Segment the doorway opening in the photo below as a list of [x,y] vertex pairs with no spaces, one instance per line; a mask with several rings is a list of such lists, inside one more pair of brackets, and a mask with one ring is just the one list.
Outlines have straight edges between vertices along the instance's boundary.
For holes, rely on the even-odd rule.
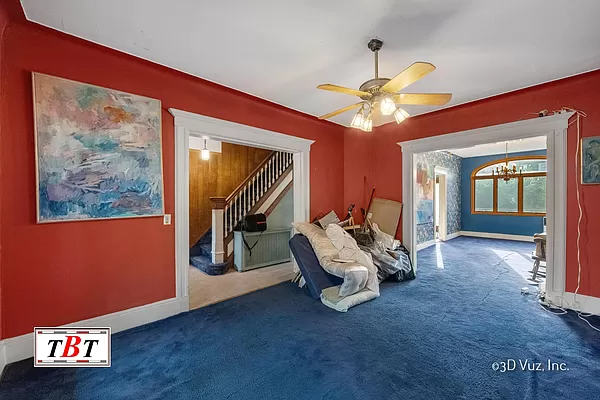
[[[169,109],[175,119],[175,208],[176,274],[176,292],[180,311],[190,310],[190,141],[200,140],[204,150],[204,139],[250,148],[268,150],[271,160],[266,169],[266,174],[263,169],[254,176],[251,172],[247,182],[241,184],[241,191],[231,198],[226,194],[212,197],[211,214],[213,232],[223,232],[210,236],[210,260],[214,267],[224,263],[233,255],[229,250],[235,247],[233,238],[227,243],[227,235],[231,234],[248,212],[266,212],[268,207],[266,202],[258,205],[257,188],[262,188],[261,197],[266,195],[270,198],[285,197],[282,193],[288,187],[289,181],[293,181],[293,186],[289,190],[293,212],[293,220],[304,221],[309,219],[310,146],[314,141],[305,139],[174,109]],[[253,269],[238,273],[245,286],[258,269]],[[246,237],[249,247],[253,246],[258,238]],[[250,264],[242,260],[238,264],[242,269]],[[287,181],[277,185],[276,183],[284,179],[285,170]],[[267,233],[258,242],[264,244]],[[203,300],[203,304],[215,302],[213,297],[213,301]],[[219,278],[214,275],[202,278]],[[272,186],[267,185],[268,180]]]
[[[418,230],[428,234],[417,238],[417,249],[422,250],[434,244],[438,246],[448,240],[448,224],[452,246],[442,247],[448,255],[452,254],[453,246],[470,249],[464,263],[465,267],[474,260],[478,260],[471,270],[477,272],[477,266],[501,271],[515,275],[515,281],[520,287],[537,286],[545,281],[546,259],[545,255],[546,241],[546,229],[544,223],[546,216],[546,183],[547,177],[546,136],[533,137],[416,154],[417,165],[426,173],[431,175],[420,179],[422,185],[428,185],[432,188],[433,202],[431,213],[434,225],[423,224],[418,226]],[[428,189],[419,190],[417,207],[423,215],[427,215],[428,200],[422,196]]]
[[[572,112],[565,112],[556,115],[470,130],[398,143],[402,148],[403,200],[406,211],[403,217],[403,242],[410,249],[416,271],[419,267],[418,242],[423,239],[424,230],[420,227],[429,218],[433,222],[433,206],[430,212],[422,206],[430,199],[419,196],[428,192],[421,185],[427,181],[424,177],[424,170],[428,169],[418,162],[418,154],[429,152],[440,152],[482,145],[540,137],[545,138],[546,144],[546,180],[545,205],[545,219],[540,217],[540,231],[546,230],[546,280],[539,285],[541,294],[551,303],[560,304],[565,291],[566,181],[566,133]],[[513,212],[505,207],[514,207],[513,202],[499,204],[497,200],[492,199],[491,209],[502,212]],[[501,191],[512,191],[515,184],[518,186],[527,184],[523,179],[503,186]],[[448,226],[447,239],[451,239],[451,207],[448,199]],[[479,196],[479,200],[486,200],[477,207],[490,207],[490,201],[483,196]],[[518,210],[523,210],[525,199],[516,201]],[[498,189],[493,182],[489,193],[494,194]],[[449,175],[447,182],[448,191],[452,187]],[[458,235],[468,233],[460,228]],[[433,179],[433,168],[429,167]]]
[[[215,140],[207,136],[200,138],[190,135],[189,166],[189,230],[190,260],[188,278],[190,309],[198,308],[245,294],[293,279],[294,273],[288,243],[292,231],[293,213],[293,164],[292,153],[248,146]],[[242,226],[245,218],[264,217],[266,231],[250,232],[252,228]]]

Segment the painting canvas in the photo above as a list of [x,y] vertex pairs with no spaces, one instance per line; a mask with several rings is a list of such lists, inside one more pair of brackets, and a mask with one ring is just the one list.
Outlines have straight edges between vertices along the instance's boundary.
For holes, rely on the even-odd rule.
[[434,168],[426,162],[421,162],[417,164],[416,172],[417,176],[416,180],[417,186],[417,224],[433,223],[433,215],[434,209],[433,205],[434,193]]
[[161,131],[161,103],[157,100],[42,74],[33,73],[37,182],[37,222],[48,222],[152,216],[164,214],[162,166]]
[[581,180],[583,184],[600,184],[600,136],[596,137],[591,137],[583,138],[581,142],[581,172],[582,176]]

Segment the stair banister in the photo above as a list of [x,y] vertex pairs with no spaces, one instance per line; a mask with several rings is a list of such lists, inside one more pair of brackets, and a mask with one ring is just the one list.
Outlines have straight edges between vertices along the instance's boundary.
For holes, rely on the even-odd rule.
[[224,262],[227,257],[227,245],[235,228],[245,216],[261,203],[263,197],[270,193],[271,188],[287,170],[292,163],[292,153],[273,151],[265,160],[250,173],[246,179],[242,182],[226,197],[211,197],[212,207],[212,227],[213,231],[212,240],[212,263]]
[[212,205],[212,262],[214,264],[219,263],[223,263],[226,257],[225,255],[224,242],[224,211],[226,204],[226,198],[222,197],[210,197]]

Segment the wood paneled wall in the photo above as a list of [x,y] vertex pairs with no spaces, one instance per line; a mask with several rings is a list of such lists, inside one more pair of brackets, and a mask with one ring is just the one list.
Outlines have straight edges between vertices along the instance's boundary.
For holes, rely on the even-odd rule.
[[189,150],[190,164],[190,210],[189,229],[190,233],[189,242],[191,247],[210,227],[212,222],[210,196],[227,196],[259,165],[264,161],[271,152],[270,150],[261,149],[226,143],[222,143],[222,153],[210,153],[210,160],[206,161],[200,159],[200,150]]

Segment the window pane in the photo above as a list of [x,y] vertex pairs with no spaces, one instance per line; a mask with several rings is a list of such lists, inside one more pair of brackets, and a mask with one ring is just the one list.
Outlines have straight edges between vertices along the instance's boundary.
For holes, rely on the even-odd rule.
[[541,177],[524,177],[523,186],[523,211],[527,213],[546,213],[546,176]]
[[493,171],[495,171],[496,167],[506,164],[503,161],[502,163],[496,164],[491,165],[486,167],[482,169],[476,173],[476,176],[491,176]]
[[[547,168],[547,161],[544,159],[527,159],[525,160],[509,161],[509,168],[512,169],[513,165],[516,165],[518,172],[522,168],[522,173],[533,172],[546,172]],[[476,176],[488,176],[493,174],[491,173],[497,169],[495,168],[501,168],[506,165],[506,161],[501,159],[498,163],[488,166],[484,168],[477,172]]]
[[506,181],[500,179],[498,182],[498,212],[518,212],[518,179],[513,179]]
[[544,159],[532,159],[528,160],[520,160],[513,162],[509,162],[510,166],[511,165],[516,163],[517,171],[519,171],[521,167],[523,173],[530,172],[546,172],[547,170],[546,166],[548,162]]
[[493,179],[480,179],[474,181],[475,187],[475,211],[482,211],[493,212]]

